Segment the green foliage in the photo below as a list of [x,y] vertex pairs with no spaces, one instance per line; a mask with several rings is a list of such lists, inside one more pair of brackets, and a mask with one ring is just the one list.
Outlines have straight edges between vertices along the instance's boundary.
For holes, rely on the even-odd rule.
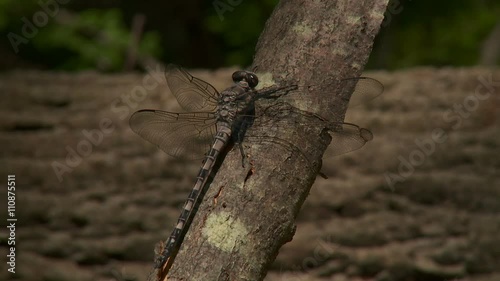
[[[68,51],[73,55],[61,64],[61,68],[70,70],[90,68],[96,68],[107,71],[114,70],[120,70],[123,66],[127,51],[131,41],[131,34],[124,25],[120,10],[112,9],[110,10],[86,10],[71,18],[63,24],[52,24],[40,30],[40,34],[33,39],[33,43],[38,49],[47,51],[61,49]],[[140,43],[138,53],[142,55],[156,56],[160,54],[159,39],[158,33],[149,32],[145,34]]]
[[222,38],[222,40],[228,48],[224,62],[225,65],[249,65],[252,61],[256,43],[267,19],[278,2],[278,0],[250,1],[245,1],[241,0],[239,5],[232,7],[227,0],[218,2],[228,5],[226,10],[213,13],[214,6],[204,21],[209,31]]
[[[30,57],[39,57],[38,61],[57,69],[78,70],[91,68],[106,71],[122,70],[131,41],[131,33],[124,23],[121,10],[115,9],[102,10],[91,9],[76,13],[70,11],[60,4],[57,11],[54,15],[48,15],[47,25],[38,27],[36,35],[32,38],[28,38],[28,47],[24,44],[19,45],[20,55]],[[24,23],[20,19],[25,18],[33,24],[33,14],[40,12],[45,13],[37,0],[23,0],[22,2],[14,0],[0,0],[0,32],[7,34],[11,32],[24,38],[21,31]],[[146,32],[140,40],[137,52],[138,56],[159,57],[161,53],[160,38],[158,32]]]
[[388,33],[389,42],[380,41],[374,48],[390,48],[391,51],[386,59],[384,67],[395,69],[420,65],[456,66],[465,65],[473,65],[478,62],[481,51],[482,44],[499,20],[500,10],[500,2],[490,0],[480,1],[450,0],[437,2],[428,0],[408,1],[400,3],[403,10],[398,19],[390,23],[390,29],[383,31]]
[[[377,38],[368,68],[384,68],[395,69],[419,65],[456,66],[476,64],[480,58],[482,44],[499,20],[500,10],[500,0],[445,0],[441,1],[423,0],[392,0],[400,9],[390,16],[390,22]],[[167,55],[163,59],[182,61],[187,56],[191,65],[249,65],[252,61],[257,40],[278,0],[258,0],[254,1],[236,0],[216,0],[197,5],[195,11],[187,4],[173,1],[165,6],[181,8],[180,12],[161,17],[166,10],[159,10],[157,6],[145,4],[141,7],[148,20],[149,29],[162,30],[163,42],[158,32],[144,32],[138,47],[138,57],[153,57],[159,59],[163,49]],[[57,15],[49,17],[48,24],[38,29],[38,34],[18,46],[20,51],[15,54],[22,61],[57,69],[76,70],[92,68],[107,71],[119,71],[123,68],[131,40],[131,33],[123,18],[123,13],[134,14],[136,5],[120,1],[121,9],[85,9],[93,4],[77,3],[79,11],[75,11],[71,4],[60,5]],[[0,0],[0,33],[5,39],[10,32],[20,35],[24,17],[31,22],[33,14],[42,10],[38,0]],[[205,14],[199,14],[205,8]]]
[[22,2],[17,0],[0,0],[0,30],[5,30],[14,19],[19,20],[23,15],[31,13],[32,14],[34,10],[36,10],[36,0],[23,0]]

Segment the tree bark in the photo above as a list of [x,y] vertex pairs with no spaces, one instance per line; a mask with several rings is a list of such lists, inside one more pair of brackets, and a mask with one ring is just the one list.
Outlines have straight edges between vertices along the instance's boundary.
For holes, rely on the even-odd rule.
[[[329,142],[329,137],[320,118],[302,114],[291,114],[277,124],[272,131],[256,124],[248,132],[248,136],[265,136],[268,141],[260,142],[243,142],[250,164],[242,168],[240,151],[236,148],[229,152],[217,172],[193,222],[167,280],[262,280],[282,245],[291,240],[295,231],[294,221],[320,169],[322,155]],[[375,36],[379,29],[388,0],[351,1],[347,0],[321,1],[287,0],[279,3],[267,23],[257,45],[253,68],[257,73],[262,85],[283,84],[316,85],[304,92],[294,105],[332,121],[342,121],[347,107],[347,101],[353,89],[342,89],[336,81],[343,78],[359,76],[369,56]]]

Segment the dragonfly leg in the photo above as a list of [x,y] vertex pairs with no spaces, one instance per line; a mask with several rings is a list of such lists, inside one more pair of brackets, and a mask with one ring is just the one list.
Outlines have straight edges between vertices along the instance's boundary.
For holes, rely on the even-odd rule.
[[235,141],[239,148],[242,159],[242,167],[245,168],[245,163],[247,159],[247,157],[245,153],[244,152],[243,143],[242,145],[244,134],[243,130],[241,130],[237,132],[236,139]]
[[238,142],[238,146],[240,151],[240,153],[242,157],[242,167],[245,168],[245,163],[247,159],[247,157],[244,152],[242,143],[240,142]]

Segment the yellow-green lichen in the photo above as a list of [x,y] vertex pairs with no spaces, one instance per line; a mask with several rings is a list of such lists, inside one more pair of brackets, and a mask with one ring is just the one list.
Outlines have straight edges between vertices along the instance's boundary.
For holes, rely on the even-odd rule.
[[353,25],[358,23],[361,19],[359,16],[348,16],[346,21],[348,24],[352,24]]
[[225,252],[230,252],[237,246],[238,242],[242,240],[247,236],[249,232],[247,229],[245,224],[240,220],[231,216],[231,213],[227,212],[220,212],[218,213],[214,212],[209,215],[206,221],[206,225],[203,229],[203,235],[212,246],[216,247]]
[[352,63],[351,66],[353,69],[360,70],[362,67],[360,64],[356,63]]
[[314,31],[312,27],[304,23],[300,24],[296,24],[296,25],[292,27],[292,30],[304,38],[309,38],[313,36],[315,32]]
[[256,89],[260,89],[275,85],[276,83],[273,78],[273,77],[272,73],[268,72],[265,72],[261,73],[257,72],[256,74],[259,80],[259,84],[257,85]]
[[332,52],[331,50],[332,55],[338,55],[344,57],[348,55],[348,53],[345,48],[342,48],[342,46],[337,46],[337,47],[332,49]]

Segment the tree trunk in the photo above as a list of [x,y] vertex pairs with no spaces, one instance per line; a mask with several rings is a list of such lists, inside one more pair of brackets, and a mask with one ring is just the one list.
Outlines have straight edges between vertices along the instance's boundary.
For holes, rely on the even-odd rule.
[[498,62],[500,54],[500,20],[489,34],[489,35],[483,43],[480,56],[479,65],[491,66],[495,66]]
[[[295,231],[294,221],[320,169],[322,155],[329,142],[329,136],[324,129],[324,124],[318,117],[301,114],[291,114],[275,125],[276,130],[271,131],[256,124],[248,132],[249,136],[267,136],[267,140],[258,144],[244,141],[244,148],[250,162],[243,169],[239,149],[234,149],[228,153],[215,176],[186,237],[169,275],[169,280],[262,280],[282,245],[291,240]],[[294,105],[332,121],[342,121],[346,110],[348,98],[353,89],[342,89],[334,81],[342,78],[359,76],[369,56],[374,38],[379,29],[388,0],[351,1],[347,0],[329,1],[313,1],[287,0],[279,3],[268,21],[257,45],[253,66],[263,85],[275,83],[284,84],[317,85],[302,93],[302,97]]]

